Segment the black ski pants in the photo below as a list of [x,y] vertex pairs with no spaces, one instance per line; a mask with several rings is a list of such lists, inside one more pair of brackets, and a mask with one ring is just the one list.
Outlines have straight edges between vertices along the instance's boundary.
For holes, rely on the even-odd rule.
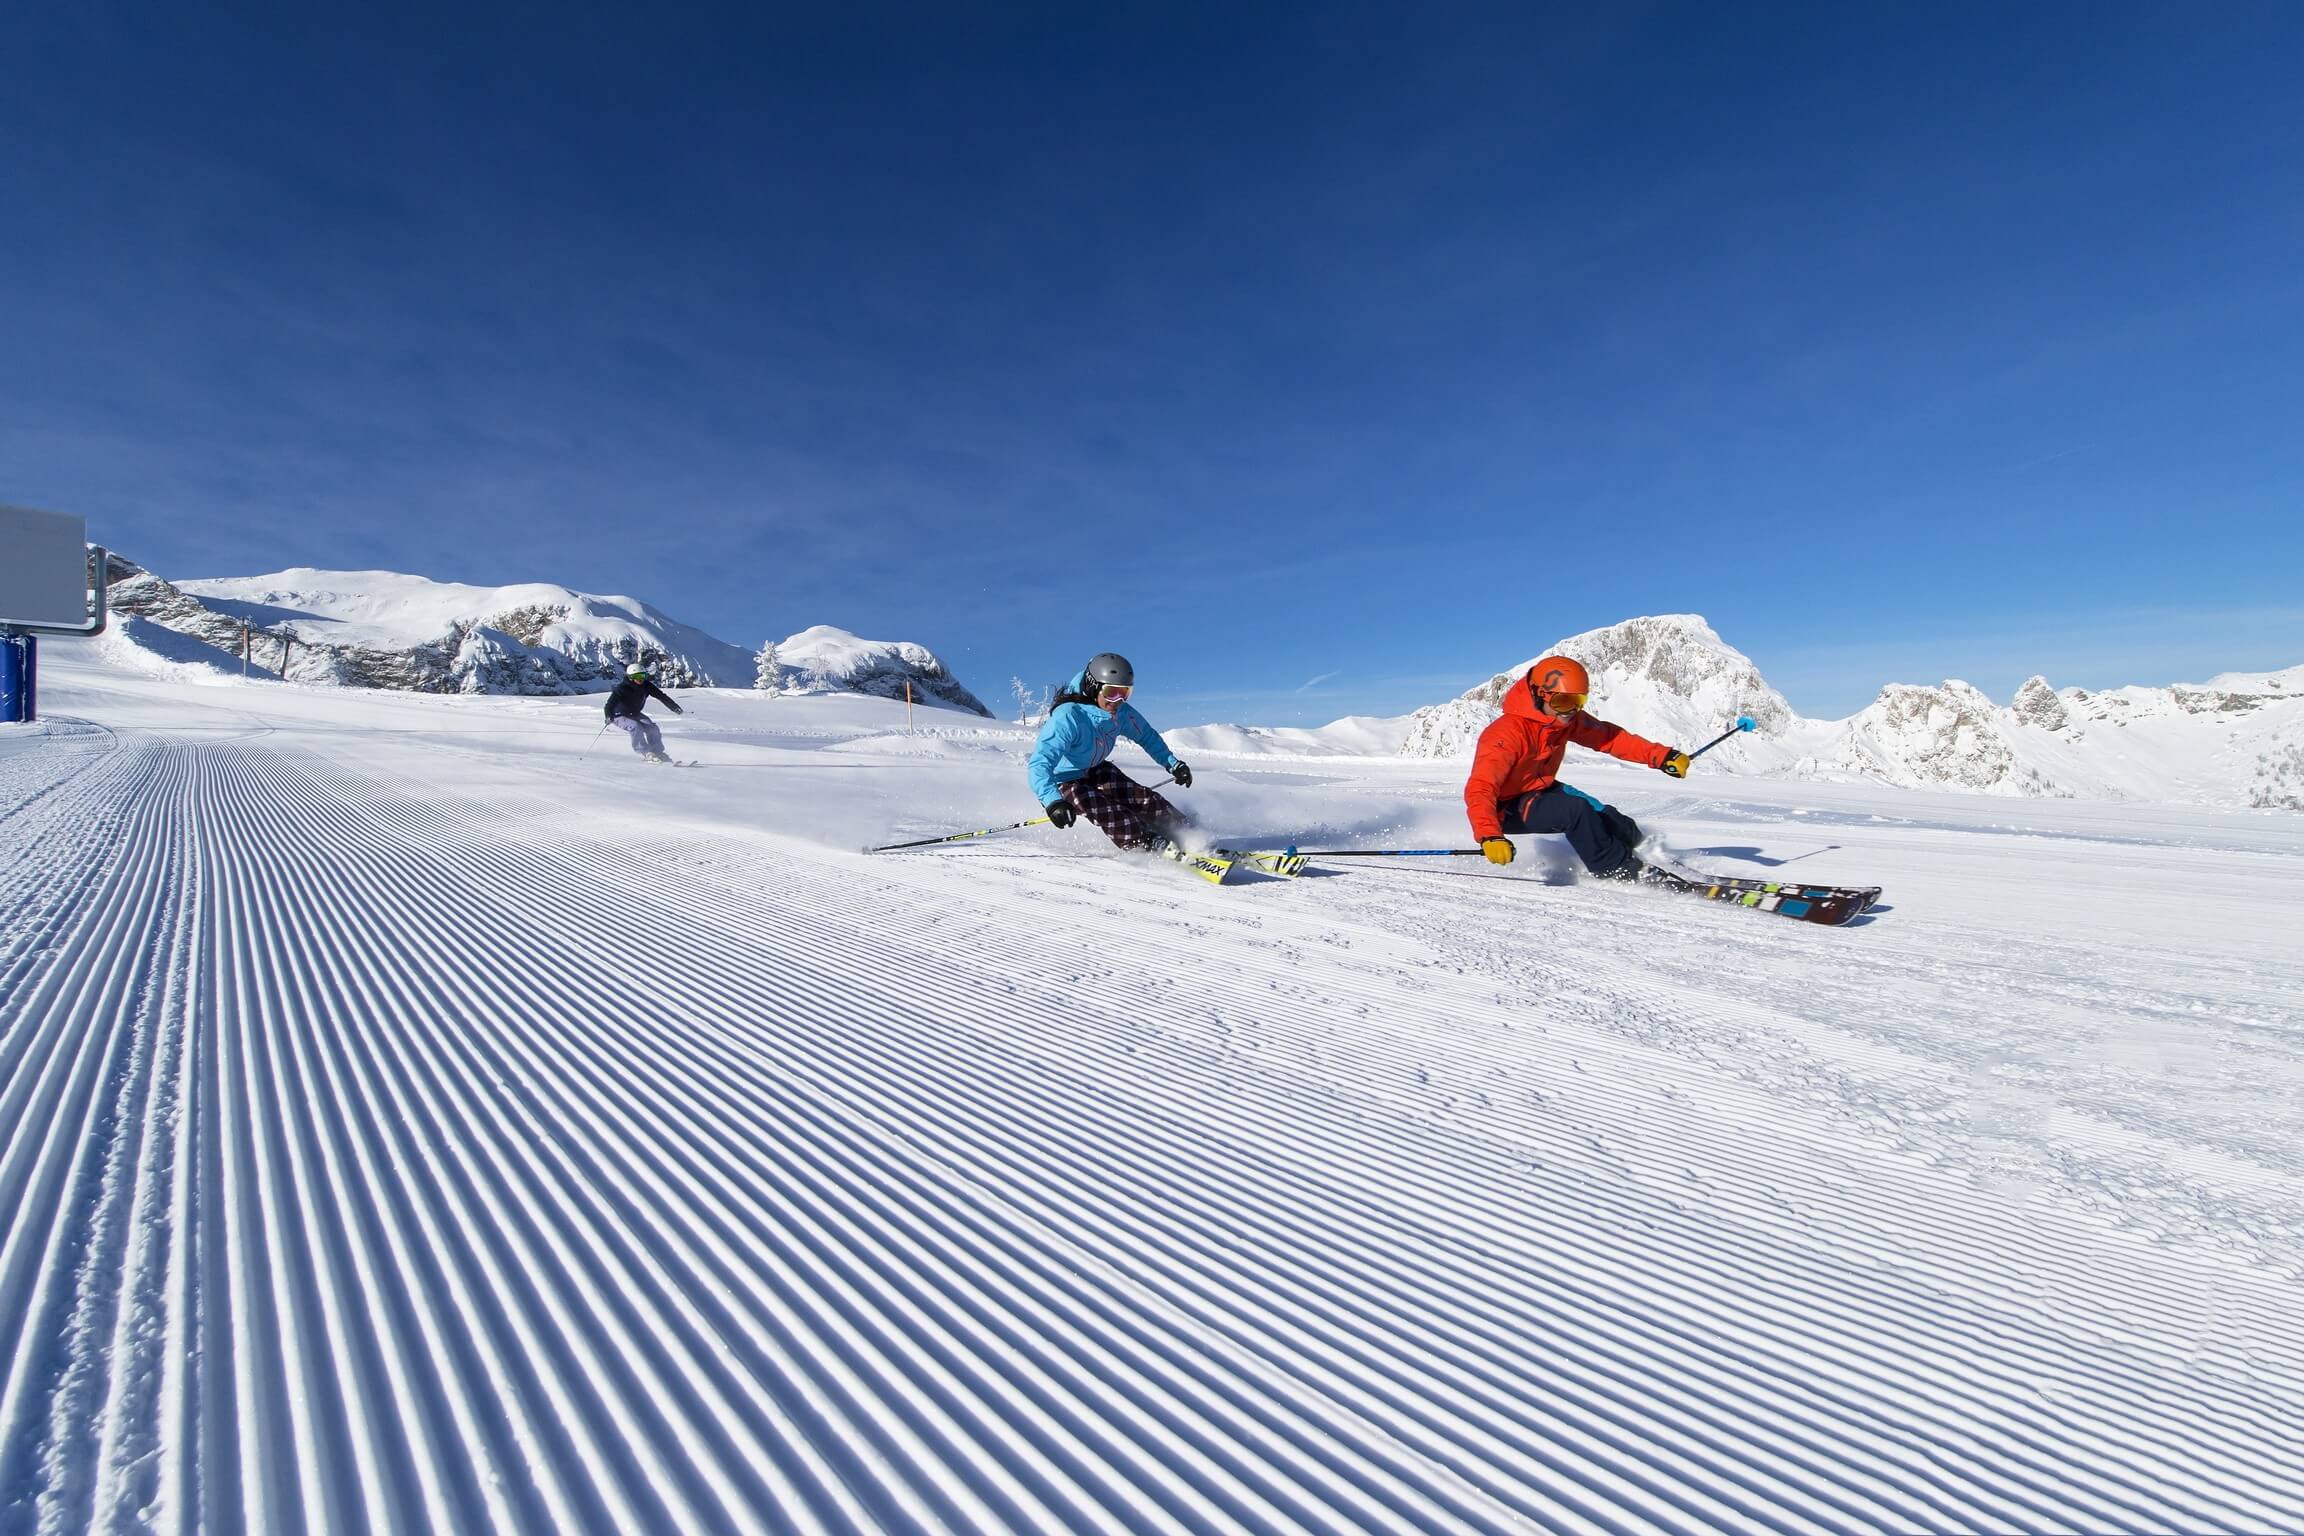
[[1499,804],[1501,831],[1507,835],[1564,833],[1587,870],[1596,875],[1612,875],[1630,859],[1643,834],[1631,817],[1583,792],[1557,782],[1548,788]]

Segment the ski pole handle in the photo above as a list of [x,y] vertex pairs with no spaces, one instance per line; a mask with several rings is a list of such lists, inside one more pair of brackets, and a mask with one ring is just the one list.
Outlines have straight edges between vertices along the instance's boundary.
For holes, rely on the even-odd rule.
[[1751,717],[1740,715],[1730,729],[1687,755],[1691,761],[1737,734],[1757,730],[1757,721]]

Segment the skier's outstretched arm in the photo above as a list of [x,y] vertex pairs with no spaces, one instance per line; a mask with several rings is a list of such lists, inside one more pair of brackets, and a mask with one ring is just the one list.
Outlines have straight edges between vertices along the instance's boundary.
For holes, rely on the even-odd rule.
[[1661,768],[1674,753],[1673,748],[1637,735],[1613,723],[1579,713],[1569,723],[1569,737],[1578,744],[1650,768]]
[[[1123,704],[1118,719],[1123,732],[1139,744],[1156,763],[1172,772],[1181,766],[1181,761],[1144,717],[1130,705]],[[1188,784],[1189,774],[1188,769],[1181,782]]]

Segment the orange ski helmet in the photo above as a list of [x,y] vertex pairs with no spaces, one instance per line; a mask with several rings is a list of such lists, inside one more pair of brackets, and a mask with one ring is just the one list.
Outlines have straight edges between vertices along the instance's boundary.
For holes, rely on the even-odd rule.
[[1590,694],[1589,676],[1584,666],[1566,656],[1552,655],[1540,659],[1532,665],[1527,676],[1528,687],[1538,705],[1562,713],[1570,713],[1583,707]]

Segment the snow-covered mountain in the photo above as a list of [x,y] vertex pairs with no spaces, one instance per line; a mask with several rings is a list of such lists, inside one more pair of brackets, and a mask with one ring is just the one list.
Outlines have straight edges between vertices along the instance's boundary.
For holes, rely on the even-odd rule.
[[910,642],[867,640],[830,625],[817,625],[776,644],[783,693],[856,693],[901,700],[910,692],[919,702],[943,704],[989,718],[992,712],[954,677],[943,661],[927,648]]
[[[170,582],[116,555],[109,569],[114,610],[214,648],[236,667],[248,631],[254,664],[293,681],[425,692],[546,695],[594,691],[614,681],[634,659],[647,662],[665,687],[751,687],[756,677],[755,654],[687,625],[632,597],[592,595],[545,582],[483,588],[382,571],[288,570],[261,576]],[[931,650],[909,642],[866,641],[829,626],[817,626],[778,644],[788,693],[854,692],[901,698],[908,680],[921,702],[990,714]]]
[[2304,665],[2276,672],[2223,674],[2204,684],[2125,688],[2095,693],[2076,688],[2056,690],[2042,677],[2031,678],[2003,708],[1963,681],[1948,681],[1935,688],[1890,684],[1868,708],[1843,723],[1821,759],[1800,766],[1818,777],[1851,776],[1904,786],[2015,796],[2135,798],[2304,810]]
[[[2224,674],[2206,683],[2090,692],[2031,678],[2005,707],[1959,679],[1932,686],[1889,683],[1870,706],[1844,721],[1800,718],[1751,662],[1695,615],[1647,616],[1565,638],[1536,654],[1564,653],[1584,663],[1593,677],[1595,712],[1644,736],[1690,748],[1714,737],[1740,713],[1757,719],[1757,731],[1732,738],[1706,756],[1703,771],[1769,774],[2020,797],[2137,799],[2304,810],[2304,666],[2276,672]],[[1394,752],[1411,757],[1468,757],[1481,730],[1498,714],[1503,693],[1527,671],[1533,656],[1452,699],[1406,716]],[[1369,752],[1369,722],[1356,719],[1299,735],[1311,745],[1281,741],[1276,733],[1235,733],[1224,751]]]
[[[178,582],[173,590],[214,616],[202,623],[202,637],[237,650],[236,632],[227,643],[206,632],[246,624],[275,637],[290,636],[286,673],[291,680],[435,692],[549,694],[587,691],[613,680],[634,660],[645,660],[667,687],[746,686],[753,673],[751,653],[692,628],[631,597],[589,595],[546,582],[482,588],[383,571],[328,571],[300,568],[265,575]],[[182,628],[169,613],[147,615]]]
[[1584,663],[1591,676],[1596,713],[1641,735],[1691,747],[1714,736],[1739,714],[1753,716],[1759,729],[1716,748],[1705,761],[1733,771],[1782,770],[1799,758],[1803,742],[1795,739],[1799,718],[1749,659],[1725,643],[1699,615],[1662,615],[1637,618],[1563,639],[1452,700],[1414,712],[1399,751],[1411,757],[1469,756],[1481,730],[1500,713],[1502,696],[1541,655],[1564,654]]

